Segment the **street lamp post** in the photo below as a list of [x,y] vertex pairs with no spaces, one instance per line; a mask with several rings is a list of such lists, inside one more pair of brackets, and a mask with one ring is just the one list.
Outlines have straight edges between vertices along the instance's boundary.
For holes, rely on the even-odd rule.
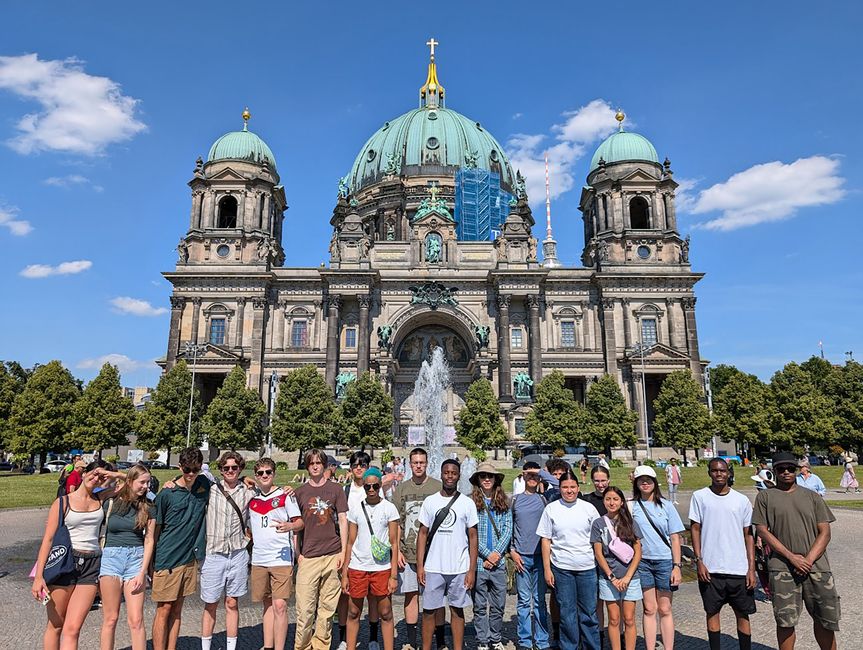
[[632,348],[632,352],[639,353],[641,365],[641,376],[642,410],[641,416],[643,419],[647,458],[651,458],[651,454],[650,439],[647,412],[646,391],[645,353],[652,349],[654,344],[646,345],[641,341]]
[[193,360],[188,416],[187,429],[187,447],[190,446],[190,440],[192,417],[193,403],[195,383],[196,363],[199,353],[204,352],[207,346],[204,344],[198,344],[191,342],[187,342],[184,347],[185,355],[191,354]]
[[[705,390],[707,398],[708,411],[712,422],[713,410],[712,390],[710,378],[710,372],[709,368],[705,368],[704,377]],[[716,457],[718,452],[717,449],[717,437],[714,431],[711,438],[711,443],[712,457]]]
[[279,379],[277,372],[273,370],[270,377],[269,388],[269,403],[267,443],[268,455],[271,459],[272,457],[273,449],[271,428],[276,398],[276,391]]

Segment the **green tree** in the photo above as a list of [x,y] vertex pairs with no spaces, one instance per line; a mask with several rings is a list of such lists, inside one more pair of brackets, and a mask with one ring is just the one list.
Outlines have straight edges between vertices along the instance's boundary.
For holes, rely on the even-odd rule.
[[9,425],[10,426],[9,445],[11,452],[39,455],[40,466],[44,464],[48,451],[66,451],[65,436],[72,430],[74,405],[81,395],[72,374],[56,360],[35,369],[24,388],[14,399]]
[[[172,449],[181,449],[186,447],[190,392],[192,387],[192,378],[185,361],[183,359],[161,377],[158,384],[145,408],[139,415],[137,444],[139,448],[149,451],[166,449],[169,464]],[[192,423],[190,441],[191,445],[200,445],[200,423],[203,407],[199,391],[195,388],[192,404]]]
[[658,395],[653,404],[655,415],[653,426],[657,444],[674,448],[682,452],[686,449],[703,447],[709,440],[711,435],[711,424],[708,410],[703,401],[703,393],[700,385],[694,380],[690,371],[682,370],[670,373],[664,380]]
[[826,380],[824,386],[824,392],[834,402],[836,417],[835,424],[837,441],[845,450],[856,450],[859,454],[863,447],[863,364],[853,361],[849,361],[842,367],[834,368],[831,374]]
[[336,438],[340,419],[332,390],[314,366],[306,366],[290,372],[281,380],[279,394],[276,402],[271,430],[273,442],[282,449],[290,451],[324,447],[335,442],[343,442]]
[[774,436],[774,444],[789,447],[799,452],[807,445],[817,449],[826,449],[835,437],[834,401],[827,397],[817,389],[812,375],[795,362],[791,362],[772,376],[769,388],[772,406],[771,419],[771,426]]
[[219,449],[231,449],[256,450],[260,448],[264,441],[266,430],[265,424],[266,408],[257,392],[246,387],[246,374],[240,366],[235,366],[225,379],[206,411],[201,423],[202,434],[206,437],[210,446]]
[[725,364],[721,364],[709,368],[709,372],[711,389],[714,398],[720,393],[728,382],[734,377],[745,374],[734,366]]
[[357,380],[349,383],[345,395],[339,407],[339,413],[343,429],[346,435],[346,444],[353,449],[378,448],[387,448],[392,446],[393,442],[394,403],[392,398],[386,393],[379,380],[369,372],[362,374]]
[[572,392],[564,386],[564,375],[557,370],[546,376],[537,384],[533,406],[525,421],[526,438],[536,444],[550,445],[555,451],[562,450],[567,446],[580,444],[587,434],[587,414],[585,409],[576,401]]
[[588,448],[595,450],[608,450],[613,447],[630,447],[636,444],[637,438],[635,427],[639,416],[626,406],[625,400],[617,381],[611,376],[606,374],[591,385],[587,393],[586,406],[588,417],[588,435],[586,441]]
[[832,364],[825,359],[814,355],[800,365],[800,368],[809,375],[812,380],[814,386],[819,390],[823,390],[827,381],[834,369]]
[[480,378],[470,384],[465,394],[465,402],[460,412],[455,426],[458,442],[471,451],[503,447],[508,439],[507,431],[501,419],[499,404],[495,395],[490,381],[485,378]]
[[97,376],[87,386],[74,408],[74,422],[71,439],[79,448],[96,450],[100,456],[103,449],[128,443],[127,435],[134,430],[136,422],[136,414],[131,400],[123,395],[118,368],[106,362]]
[[714,429],[721,438],[727,441],[734,439],[740,444],[757,447],[762,449],[770,445],[772,434],[770,426],[770,409],[766,386],[754,375],[745,374],[741,372],[732,376],[719,393],[714,393]]
[[26,384],[26,378],[22,378],[9,371],[6,363],[0,362],[0,449],[8,449],[10,432],[9,423],[15,398],[24,388]]

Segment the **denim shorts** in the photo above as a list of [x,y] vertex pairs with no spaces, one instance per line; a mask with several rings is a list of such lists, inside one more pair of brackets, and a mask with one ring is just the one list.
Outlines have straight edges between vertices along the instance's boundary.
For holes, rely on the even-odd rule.
[[110,576],[120,578],[123,582],[128,581],[140,574],[143,564],[144,546],[118,546],[116,547],[106,547],[102,549],[102,559],[99,577]]
[[637,572],[629,583],[626,593],[622,593],[604,576],[598,576],[599,588],[599,599],[606,602],[623,601],[640,601],[643,597],[642,589]]
[[670,559],[654,559],[654,560],[642,558],[637,570],[636,576],[640,579],[641,586],[643,590],[655,588],[659,591],[666,591],[664,592],[676,591],[678,587],[672,587],[670,581],[674,562]]

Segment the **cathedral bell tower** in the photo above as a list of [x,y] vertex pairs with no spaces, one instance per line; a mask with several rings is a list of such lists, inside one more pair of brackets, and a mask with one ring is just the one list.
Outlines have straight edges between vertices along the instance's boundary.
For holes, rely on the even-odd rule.
[[263,140],[248,129],[249,111],[244,109],[242,130],[228,133],[219,138],[211,147],[206,162],[198,157],[193,178],[189,183],[192,193],[192,204],[189,229],[178,245],[178,266],[193,265],[258,265],[267,268],[283,265],[285,255],[281,243],[284,212],[287,207],[284,190],[279,178],[273,153]]
[[603,142],[595,152],[580,203],[584,223],[585,245],[581,259],[585,266],[600,269],[616,266],[645,265],[689,265],[689,240],[680,238],[677,226],[674,201],[677,184],[673,179],[669,159],[660,164],[654,145],[641,135],[623,130],[625,115],[618,110],[616,117],[619,124],[618,131]]

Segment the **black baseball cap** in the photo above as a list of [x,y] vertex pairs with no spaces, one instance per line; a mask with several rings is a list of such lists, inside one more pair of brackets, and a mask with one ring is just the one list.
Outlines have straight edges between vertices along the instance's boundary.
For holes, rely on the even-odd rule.
[[799,461],[793,453],[786,451],[781,451],[774,454],[772,458],[772,463],[774,470],[780,465],[790,464],[797,467]]
[[534,461],[527,461],[523,464],[522,469],[524,471],[530,471],[532,470],[537,471],[541,469],[540,465]]

